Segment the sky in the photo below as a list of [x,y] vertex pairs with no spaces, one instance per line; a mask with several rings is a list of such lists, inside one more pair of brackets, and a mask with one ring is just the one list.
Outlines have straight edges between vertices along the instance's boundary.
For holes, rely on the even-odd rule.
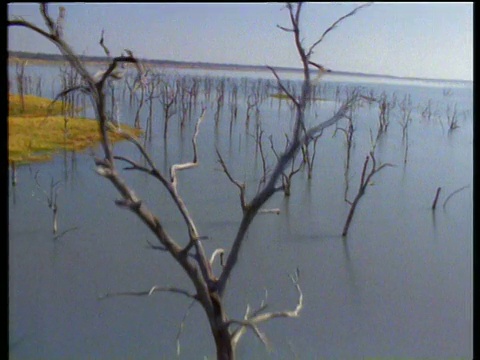
[[[105,30],[105,44],[114,56],[120,55],[123,49],[130,49],[138,58],[183,61],[295,67],[300,68],[301,62],[296,49],[292,33],[282,31],[277,25],[290,27],[289,12],[282,3],[78,3],[53,3],[49,5],[49,14],[56,20],[60,5],[66,8],[65,39],[77,53],[95,56],[105,55],[99,44],[101,32]],[[421,78],[473,81],[473,3],[385,3],[381,2],[364,8],[338,25],[317,47],[311,59],[333,70]],[[302,9],[300,23],[301,37],[306,48],[313,44],[333,22],[363,3],[306,3]],[[59,54],[57,48],[39,35],[24,28],[8,28],[8,50]],[[7,8],[9,20],[17,16],[46,29],[37,4],[10,3]]]

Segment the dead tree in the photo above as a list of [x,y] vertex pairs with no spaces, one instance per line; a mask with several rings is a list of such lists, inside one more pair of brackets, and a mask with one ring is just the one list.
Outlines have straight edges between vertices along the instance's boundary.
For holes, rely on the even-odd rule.
[[147,86],[147,96],[146,100],[149,105],[148,109],[148,113],[145,138],[151,140],[152,140],[152,136],[153,132],[152,128],[153,126],[153,99],[157,99],[161,96],[156,93],[156,88],[160,83],[160,77],[151,75],[152,76]]
[[[343,228],[342,235],[343,237],[347,236],[348,230],[353,217],[355,211],[360,199],[365,193],[367,186],[371,184],[371,180],[373,176],[384,168],[388,166],[394,166],[388,163],[383,164],[378,167],[376,161],[373,149],[366,157],[363,167],[360,182],[358,191],[353,201],[347,201],[350,206],[350,210]],[[372,164],[370,169],[368,173],[367,172],[368,166],[371,159]]]
[[392,101],[388,101],[388,96],[384,91],[380,97],[378,101],[379,115],[379,119],[378,124],[379,124],[377,132],[377,138],[382,134],[387,132],[388,127],[390,122],[390,111],[394,108],[396,104],[396,99],[394,95]]
[[163,86],[163,90],[160,94],[159,100],[163,108],[164,116],[164,131],[163,136],[165,140],[167,138],[169,121],[169,120],[176,112],[173,107],[175,103],[176,94],[167,82],[164,82]]
[[258,107],[258,98],[255,97],[254,94],[250,94],[247,99],[247,106],[245,124],[245,128],[248,130],[251,117],[251,110]]
[[186,83],[186,79],[183,77],[177,81],[177,89],[179,89],[179,96],[178,107],[180,114],[180,125],[182,131],[185,127],[186,121],[190,120],[192,104],[192,100],[193,94],[191,90]]
[[140,98],[139,103],[135,116],[134,124],[135,128],[139,129],[141,127],[140,124],[140,113],[145,101],[145,90],[147,86],[148,82],[147,74],[146,72],[144,73],[139,75],[134,83],[134,89],[136,89],[140,88]]
[[446,112],[447,122],[449,130],[449,132],[453,131],[459,127],[458,122],[457,104],[455,102],[453,109],[450,106],[450,104],[447,105]]
[[58,228],[58,203],[57,205],[58,192],[60,188],[59,185],[62,181],[55,181],[51,177],[50,187],[48,192],[42,188],[38,181],[38,177],[39,171],[37,171],[34,176],[35,183],[37,188],[43,192],[46,198],[47,205],[52,211],[52,230],[54,235],[57,234]]
[[348,201],[347,197],[349,189],[349,183],[350,179],[349,174],[351,159],[351,151],[353,143],[353,136],[355,129],[353,122],[353,116],[352,111],[347,117],[348,123],[345,128],[337,127],[334,134],[335,135],[337,131],[341,131],[345,136],[346,152],[346,158],[344,164],[344,178],[345,184],[344,195],[344,199],[347,203]]
[[127,76],[125,77],[124,86],[125,84],[124,88],[123,97],[127,88],[129,91],[129,106],[133,106],[133,105],[135,98],[134,86],[133,81],[131,84],[129,80],[130,78]]
[[401,116],[399,122],[402,127],[402,140],[404,143],[405,148],[404,151],[404,164],[406,164],[408,155],[409,144],[408,133],[409,125],[412,120],[411,114],[413,109],[410,95],[406,95],[400,104]]
[[216,90],[217,97],[216,98],[216,110],[214,116],[215,122],[215,126],[218,127],[220,118],[220,114],[222,110],[224,102],[225,82],[225,78],[222,78],[217,85]]
[[[132,212],[148,227],[159,242],[158,247],[171,256],[185,272],[194,287],[194,292],[180,288],[156,285],[145,291],[119,293],[115,295],[133,295],[148,296],[158,292],[168,292],[182,295],[200,304],[205,312],[216,347],[217,359],[224,360],[235,359],[235,348],[243,335],[249,328],[264,344],[268,344],[266,337],[259,328],[260,324],[273,318],[286,317],[298,317],[303,307],[303,296],[299,283],[299,272],[290,278],[299,297],[295,309],[287,311],[266,311],[268,305],[264,302],[254,311],[248,305],[243,319],[232,319],[227,315],[224,300],[230,277],[236,265],[250,225],[265,203],[276,193],[283,188],[277,184],[286,168],[299,152],[302,146],[310,141],[318,133],[342,119],[348,110],[358,99],[354,97],[347,100],[331,118],[307,129],[304,120],[304,110],[311,93],[310,70],[312,51],[340,21],[354,14],[365,5],[360,6],[331,25],[310,48],[306,49],[302,46],[300,30],[300,15],[303,4],[287,4],[292,28],[280,27],[285,31],[293,33],[297,50],[302,62],[304,79],[300,96],[296,99],[289,93],[296,106],[296,115],[294,127],[289,146],[279,158],[264,185],[250,201],[246,202],[240,223],[230,249],[226,251],[227,255],[223,268],[219,274],[214,273],[211,262],[206,253],[202,244],[202,238],[186,205],[178,190],[178,173],[199,166],[199,160],[197,146],[197,139],[205,112],[204,108],[196,124],[192,139],[193,157],[192,161],[172,165],[168,174],[163,174],[156,166],[149,154],[136,138],[111,125],[106,113],[105,83],[117,68],[118,64],[127,62],[139,65],[132,53],[110,59],[107,69],[97,78],[92,77],[80,59],[63,39],[60,31],[48,13],[48,6],[44,2],[40,6],[40,11],[48,31],[22,19],[8,20],[8,25],[28,28],[51,41],[80,75],[84,83],[83,89],[90,95],[98,122],[101,139],[102,156],[95,158],[96,172],[110,182],[118,192],[120,198],[115,201],[117,205]],[[167,191],[182,217],[188,237],[186,245],[182,246],[166,230],[163,219],[154,214],[145,201],[138,197],[117,168],[118,163],[126,164],[125,170],[136,171],[148,174],[158,181]],[[114,154],[110,137],[110,131],[117,131],[133,144],[145,160],[145,165],[123,156]],[[275,71],[273,72],[279,83],[282,84]],[[137,71],[142,72],[141,67],[137,65]]]
[[229,102],[230,108],[230,113],[229,134],[230,139],[232,135],[233,126],[233,122],[236,121],[238,112],[238,102],[237,104],[238,98],[238,87],[236,83],[234,83],[233,86],[232,90],[230,93],[230,98]]
[[424,109],[422,110],[421,115],[423,119],[429,122],[431,121],[433,114],[432,105],[432,101],[433,100],[429,99]]
[[25,110],[25,98],[24,100],[25,94],[25,67],[28,62],[29,61],[25,60],[16,63],[16,74],[17,90],[19,97],[20,95],[22,114]]
[[[294,174],[295,175],[300,171],[305,162],[301,162],[298,166],[295,166],[295,157],[291,162],[291,164],[288,173],[286,170],[282,174],[282,183],[284,194],[287,197],[291,195],[291,185]],[[275,149],[272,136],[269,137],[271,149],[278,161],[278,160],[281,157]],[[286,142],[285,149],[289,147],[290,140],[287,134],[285,134]]]
[[[74,68],[73,68],[67,64],[67,65],[60,68],[61,77],[62,85],[62,91],[75,87],[80,85],[80,80],[78,75]],[[75,95],[74,93],[69,93],[64,97],[62,99],[62,112],[65,117],[74,117],[77,107]]]

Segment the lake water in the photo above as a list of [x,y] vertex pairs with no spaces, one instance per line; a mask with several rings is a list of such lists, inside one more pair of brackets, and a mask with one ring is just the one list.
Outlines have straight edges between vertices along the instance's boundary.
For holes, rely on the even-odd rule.
[[[346,145],[343,133],[330,127],[318,141],[312,180],[302,171],[294,177],[289,199],[279,192],[266,205],[281,210],[280,215],[259,214],[252,225],[226,292],[227,311],[231,318],[242,318],[247,305],[258,307],[268,290],[269,310],[294,309],[298,297],[287,275],[299,267],[305,306],[299,319],[277,319],[260,325],[273,346],[270,354],[253,334],[247,331],[238,348],[239,359],[343,359],[369,356],[384,357],[473,358],[473,84],[332,77],[319,84],[320,96],[328,101],[317,101],[308,108],[307,122],[312,125],[331,116],[347,88],[359,87],[378,96],[383,92],[400,100],[410,93],[413,119],[408,128],[408,155],[406,164],[399,105],[391,111],[389,130],[380,137],[375,150],[377,162],[395,164],[375,175],[357,209],[346,239],[340,236],[350,206],[344,201]],[[101,293],[148,290],[154,285],[172,285],[193,289],[178,265],[165,254],[148,248],[154,237],[132,213],[116,207],[113,201],[119,197],[109,182],[96,174],[92,154],[59,153],[51,162],[17,167],[17,185],[9,188],[9,351],[12,359],[176,359],[176,336],[190,300],[173,294],[157,293],[149,297],[117,297],[99,300]],[[159,100],[154,100],[153,138],[146,145],[160,169],[165,172],[172,163],[192,160],[191,135],[202,104],[208,109],[198,137],[200,166],[179,175],[179,189],[197,225],[208,254],[218,247],[229,249],[242,216],[237,190],[220,170],[214,149],[218,148],[235,178],[246,183],[250,200],[262,173],[262,163],[255,141],[256,123],[262,126],[267,165],[271,168],[275,159],[267,137],[271,135],[278,152],[284,147],[284,133],[292,129],[292,113],[287,102],[265,97],[246,125],[248,94],[262,78],[262,89],[276,81],[269,73],[178,71],[165,69],[162,76],[172,82],[181,77],[198,78],[202,85],[212,78],[211,98],[207,99],[203,85],[191,117],[181,131],[179,110],[171,118],[167,142],[163,138],[163,117]],[[163,186],[144,174],[122,172],[133,189],[158,214],[170,234],[184,244],[188,235]],[[378,104],[359,107],[354,116],[355,129],[349,174],[349,200],[353,200],[359,184],[363,162],[371,147],[371,131],[375,137],[378,120]],[[179,359],[213,358],[215,352],[206,317],[199,305],[194,305],[184,323]],[[43,96],[50,96],[60,88],[55,67],[31,67],[26,71],[31,77],[43,76]],[[48,191],[51,180],[60,181],[58,194],[59,234],[68,231],[56,240],[52,232],[52,214],[42,189]],[[137,105],[129,106],[128,95],[122,96],[123,85],[118,85],[119,121],[132,125]],[[216,126],[216,87],[227,75],[225,101]],[[228,93],[238,85],[238,116],[230,128],[231,110]],[[457,103],[459,127],[449,132],[445,113]],[[115,144],[115,152],[141,161],[132,144]],[[430,210],[437,187],[443,187],[436,210]],[[430,99],[434,113],[430,119],[422,116],[422,112]],[[148,113],[147,103],[140,114],[143,127]],[[469,186],[451,197],[443,207],[446,197],[463,186]],[[297,75],[285,75],[294,87]],[[101,154],[95,146],[91,152]]]

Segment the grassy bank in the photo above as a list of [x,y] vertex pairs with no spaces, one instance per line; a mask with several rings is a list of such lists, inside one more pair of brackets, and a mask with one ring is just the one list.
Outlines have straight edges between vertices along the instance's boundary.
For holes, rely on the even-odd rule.
[[[25,97],[25,111],[21,109],[21,101],[19,95],[9,95],[8,138],[9,162],[20,164],[43,161],[49,161],[57,153],[62,150],[73,151],[82,151],[100,144],[100,136],[98,122],[94,120],[82,118],[65,118],[61,113],[61,102],[57,103],[49,110],[50,116],[47,116],[47,110],[52,100],[29,95]],[[122,125],[122,130],[138,136],[142,131]],[[111,133],[111,141],[119,141],[123,139],[119,134]]]

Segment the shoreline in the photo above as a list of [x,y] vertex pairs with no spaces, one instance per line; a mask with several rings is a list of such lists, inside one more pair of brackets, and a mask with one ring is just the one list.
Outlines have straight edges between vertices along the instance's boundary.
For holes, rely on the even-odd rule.
[[[219,71],[261,72],[271,72],[266,65],[219,64],[215,63],[191,62],[187,62],[167,60],[137,59],[142,63],[149,66],[161,68],[166,68],[196,70]],[[51,66],[54,65],[62,65],[68,62],[62,59],[62,55],[46,54],[37,54],[25,52],[8,51],[8,55],[7,60],[9,65],[13,64],[20,61],[28,61],[30,64]],[[370,74],[358,72],[351,72],[335,70],[331,70],[331,75],[359,77],[374,79],[384,79],[414,81],[441,82],[456,84],[473,84],[473,80],[445,79],[420,78],[416,77],[405,77],[382,74]],[[109,64],[109,59],[103,57],[87,56],[80,55],[80,60],[90,66],[99,66]],[[286,67],[272,66],[277,72],[302,73],[304,69]],[[133,64],[126,64],[127,67],[134,66]]]

